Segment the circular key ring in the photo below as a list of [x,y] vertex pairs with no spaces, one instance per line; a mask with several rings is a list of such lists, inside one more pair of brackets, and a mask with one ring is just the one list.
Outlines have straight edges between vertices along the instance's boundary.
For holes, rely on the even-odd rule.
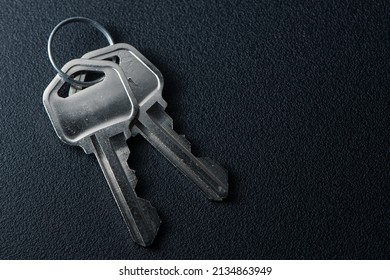
[[90,86],[95,84],[103,79],[103,77],[99,79],[92,81],[87,82],[83,81],[80,81],[73,79],[65,73],[58,67],[54,61],[52,54],[52,46],[51,48],[53,38],[56,32],[62,27],[70,23],[79,22],[85,23],[90,25],[98,29],[105,37],[109,43],[109,45],[113,45],[114,41],[109,33],[102,25],[95,21],[91,19],[83,17],[71,17],[60,22],[52,31],[49,37],[47,46],[49,59],[52,65],[59,75],[61,79],[68,83],[72,85],[81,86]]

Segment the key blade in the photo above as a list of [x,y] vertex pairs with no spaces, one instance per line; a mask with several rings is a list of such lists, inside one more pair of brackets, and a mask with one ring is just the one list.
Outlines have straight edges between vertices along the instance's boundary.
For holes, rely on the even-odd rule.
[[190,146],[188,140],[184,139],[173,130],[171,118],[167,115],[162,107],[156,103],[150,110],[141,116],[134,122],[133,129],[134,134],[139,133],[185,175],[198,185],[198,186],[207,196],[210,200],[221,201],[228,195],[228,173],[224,168],[214,161],[208,158],[198,158],[193,155],[190,150]]
[[98,134],[90,137],[95,150],[95,154],[103,171],[122,216],[132,237],[135,242],[142,246],[147,246],[151,245],[157,234],[161,221],[155,208],[151,206],[150,202],[137,196],[134,189],[137,181],[133,171],[128,167],[127,162],[124,158],[127,159],[130,152],[126,143],[126,138],[124,134],[119,134],[112,137]]

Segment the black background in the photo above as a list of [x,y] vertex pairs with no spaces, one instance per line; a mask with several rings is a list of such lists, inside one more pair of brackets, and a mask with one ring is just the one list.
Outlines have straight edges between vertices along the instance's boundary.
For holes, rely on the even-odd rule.
[[[390,4],[386,1],[205,1],[38,1],[1,1],[0,20],[0,145],[0,258],[7,259],[316,259],[365,259],[390,258],[389,165],[390,17]],[[209,202],[198,189],[144,140],[137,138],[129,140],[131,152],[129,163],[138,176],[137,193],[156,207],[163,222],[154,245],[145,249],[132,242],[95,158],[80,149],[63,144],[56,136],[42,104],[43,91],[55,75],[47,57],[46,46],[49,33],[58,22],[70,16],[85,16],[97,20],[111,32],[115,41],[132,44],[161,71],[165,80],[163,95],[168,103],[167,111],[174,120],[176,130],[187,135],[197,156],[208,156],[220,162],[229,172],[230,194],[224,203]],[[105,46],[104,36],[81,24],[74,24],[62,29],[54,41],[55,57],[60,65],[90,50]]]

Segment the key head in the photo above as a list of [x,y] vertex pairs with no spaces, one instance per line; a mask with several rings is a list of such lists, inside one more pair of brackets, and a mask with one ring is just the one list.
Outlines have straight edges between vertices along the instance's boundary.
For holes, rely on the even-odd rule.
[[166,108],[167,104],[162,97],[162,91],[164,83],[162,75],[160,71],[134,47],[128,44],[120,43],[96,50],[90,52],[84,55],[82,58],[104,60],[110,60],[118,58],[118,64],[122,69],[127,78],[131,88],[133,89],[134,95],[139,105],[145,111],[157,102],[164,108]]
[[104,74],[103,80],[91,86],[78,91],[74,94],[65,98],[60,96],[59,92],[64,83],[58,75],[51,82],[44,92],[43,97],[43,103],[56,132],[59,138],[64,142],[71,145],[77,145],[82,147],[87,154],[93,152],[89,137],[94,134],[104,134],[108,137],[119,133],[123,131],[128,139],[131,136],[128,128],[137,111],[137,104],[132,91],[127,82],[126,76],[118,65],[109,61],[104,61],[81,59],[69,61],[62,69],[68,76],[79,72],[92,71]]

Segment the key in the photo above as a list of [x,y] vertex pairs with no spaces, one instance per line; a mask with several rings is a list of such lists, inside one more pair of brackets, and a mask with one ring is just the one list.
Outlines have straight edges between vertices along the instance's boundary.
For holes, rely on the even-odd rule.
[[84,55],[83,58],[105,60],[119,59],[119,65],[123,70],[134,93],[139,106],[139,111],[137,116],[131,127],[132,136],[140,134],[175,166],[195,183],[206,195],[209,199],[219,201],[226,197],[228,193],[228,176],[227,171],[214,161],[208,158],[197,158],[191,152],[191,143],[182,135],[178,135],[173,129],[173,120],[166,114],[165,109],[168,103],[162,98],[163,80],[162,73],[133,47],[127,44],[115,44],[115,45],[93,51]]
[[107,61],[78,59],[68,62],[62,69],[68,75],[72,75],[81,71],[91,71],[104,74],[104,79],[98,83],[83,89],[72,95],[65,98],[59,96],[59,91],[64,83],[58,75],[53,80],[46,89],[43,95],[43,102],[46,110],[57,134],[62,141],[70,145],[80,146],[87,154],[94,153],[99,163],[123,218],[134,241],[143,246],[147,246],[152,243],[156,235],[161,221],[155,208],[151,206],[150,202],[138,197],[135,192],[137,180],[134,173],[127,164],[127,160],[130,153],[126,141],[132,134],[128,127],[136,114],[138,106],[132,91],[122,70],[117,64]]

